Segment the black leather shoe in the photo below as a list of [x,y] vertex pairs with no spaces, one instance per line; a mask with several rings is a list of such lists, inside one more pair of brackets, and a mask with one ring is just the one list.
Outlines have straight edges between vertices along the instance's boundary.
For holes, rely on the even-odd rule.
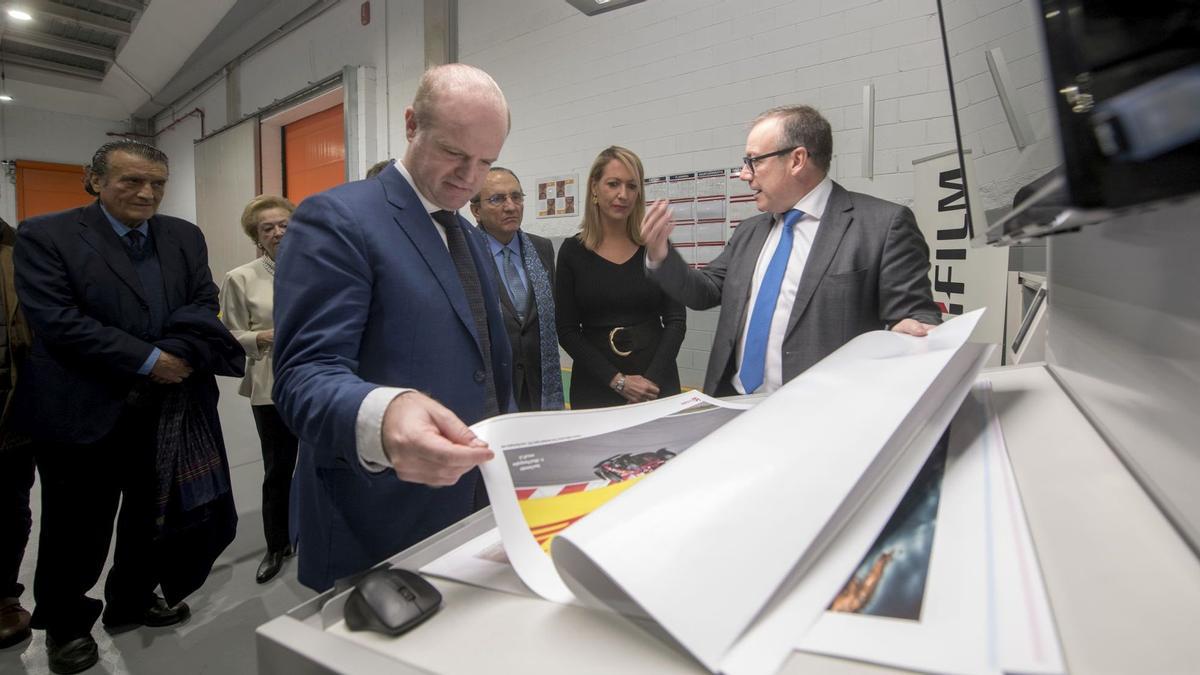
[[7,648],[18,644],[31,637],[30,621],[31,617],[30,613],[21,606],[18,597],[0,598],[0,648]]
[[97,644],[91,636],[87,635],[60,643],[47,633],[46,642],[50,670],[59,675],[66,675],[81,672],[95,665],[99,659]]
[[162,597],[155,596],[155,602],[151,607],[145,610],[142,623],[147,626],[154,627],[165,627],[184,623],[190,616],[190,608],[185,602],[181,602],[173,607],[168,606]]
[[257,570],[256,577],[257,583],[263,584],[271,580],[280,572],[284,560],[292,555],[292,550],[290,546],[280,551],[268,551],[261,562]]
[[155,595],[154,600],[150,607],[139,610],[130,611],[108,608],[104,613],[102,621],[106,628],[135,627],[141,625],[152,627],[166,627],[182,623],[190,617],[190,609],[186,603],[182,602],[173,607],[168,606],[163,598]]

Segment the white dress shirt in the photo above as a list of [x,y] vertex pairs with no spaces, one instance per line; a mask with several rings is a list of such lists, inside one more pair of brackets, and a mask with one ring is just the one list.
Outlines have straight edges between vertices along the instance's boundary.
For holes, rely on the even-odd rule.
[[[794,206],[805,214],[793,225],[794,233],[792,249],[770,325],[762,384],[754,393],[772,393],[783,385],[783,343],[799,285],[811,248],[832,190],[832,180],[827,176]],[[742,356],[750,319],[753,314],[763,276],[781,240],[782,220],[781,214],[775,214],[773,224],[756,264],[746,318],[735,350],[737,370],[732,383],[739,393],[747,394],[741,380]]]
[[[398,395],[413,390],[409,388],[404,388],[381,386],[369,392],[360,405],[356,419],[356,438],[357,452],[360,462],[367,470],[378,473],[392,467],[384,451],[381,436],[383,418],[389,405]],[[383,171],[397,170],[414,191],[428,214],[443,210],[425,197],[413,181],[410,173],[401,161],[397,160],[392,166]],[[437,225],[430,216],[430,225],[437,232],[443,243],[447,243],[446,234],[443,228]]]

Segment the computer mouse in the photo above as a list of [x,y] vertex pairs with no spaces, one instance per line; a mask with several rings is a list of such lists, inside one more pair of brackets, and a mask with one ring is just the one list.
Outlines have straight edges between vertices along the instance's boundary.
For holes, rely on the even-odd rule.
[[439,591],[419,574],[404,569],[378,569],[369,572],[356,582],[345,604],[344,617],[347,628],[353,631],[367,630],[391,636],[399,636],[424,621],[441,607],[442,597]]

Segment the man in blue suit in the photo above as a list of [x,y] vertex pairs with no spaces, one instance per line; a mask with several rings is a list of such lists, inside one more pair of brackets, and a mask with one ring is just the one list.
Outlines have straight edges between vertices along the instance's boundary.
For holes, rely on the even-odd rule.
[[283,419],[301,440],[292,496],[298,527],[300,582],[321,591],[340,578],[357,573],[458,521],[486,503],[477,466],[493,455],[466,425],[512,408],[510,350],[486,251],[457,212],[480,189],[510,129],[507,104],[497,84],[484,71],[457,63],[428,70],[404,116],[408,145],[403,159],[370,179],[346,184],[306,199],[295,212],[278,257],[275,302],[276,345],[274,399]]

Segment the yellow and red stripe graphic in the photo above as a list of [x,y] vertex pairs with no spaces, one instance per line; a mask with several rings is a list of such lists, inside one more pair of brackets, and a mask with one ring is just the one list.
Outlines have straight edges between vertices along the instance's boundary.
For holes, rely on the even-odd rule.
[[563,492],[552,496],[521,499],[519,505],[526,522],[539,545],[548,553],[553,538],[572,524],[644,478],[641,476],[592,490]]

